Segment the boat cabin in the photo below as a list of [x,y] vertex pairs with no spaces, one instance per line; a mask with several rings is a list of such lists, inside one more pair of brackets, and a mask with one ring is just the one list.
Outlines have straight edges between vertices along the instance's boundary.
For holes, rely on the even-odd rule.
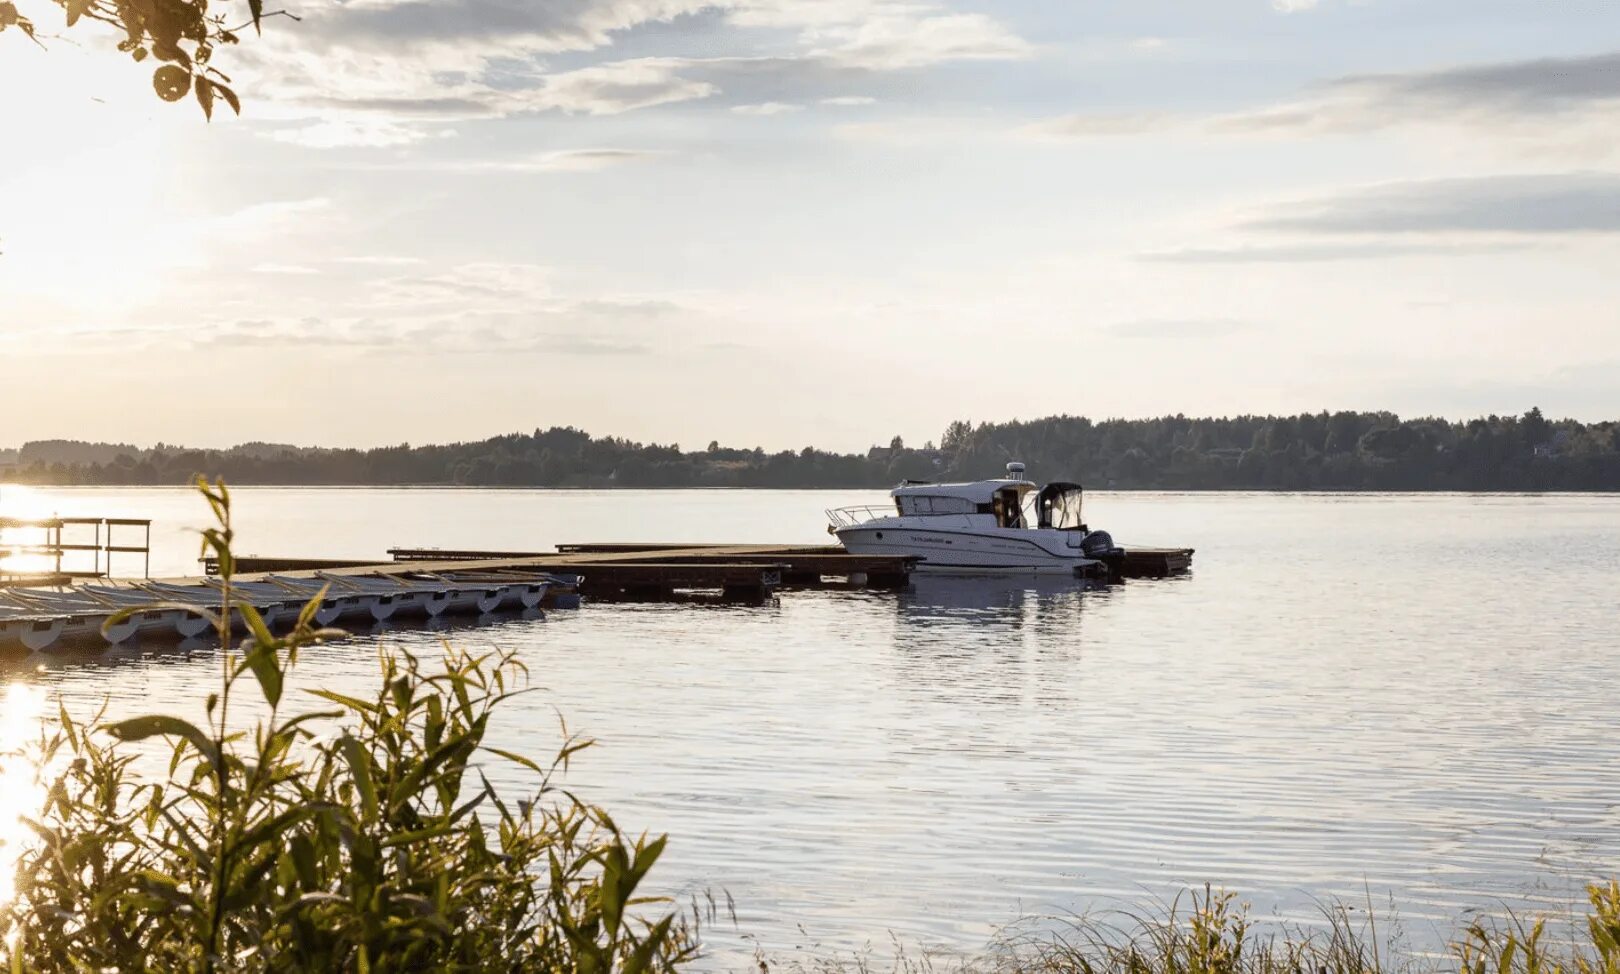
[[[1042,487],[1021,477],[1024,468],[1021,463],[1008,464],[1009,478],[958,484],[907,483],[891,491],[899,516],[966,515],[990,515],[998,528],[1034,528],[1085,531],[1081,516],[1082,487],[1074,483],[1053,483]],[[1035,496],[1032,506],[1028,503],[1031,493]]]

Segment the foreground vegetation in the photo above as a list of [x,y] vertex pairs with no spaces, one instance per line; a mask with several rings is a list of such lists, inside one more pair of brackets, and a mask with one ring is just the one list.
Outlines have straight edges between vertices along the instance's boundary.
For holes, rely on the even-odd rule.
[[1620,490],[1620,423],[1553,422],[1534,409],[1521,416],[1493,416],[1462,422],[1428,418],[1404,420],[1390,413],[1347,412],[1201,419],[1176,416],[1138,420],[1094,420],[1066,415],[1027,422],[951,424],[937,445],[907,446],[900,437],[860,454],[727,448],[716,442],[701,450],[596,437],[572,428],[554,428],[466,443],[344,451],[253,443],[222,451],[54,441],[25,444],[8,469],[0,456],[0,478],[36,484],[181,484],[197,469],[252,484],[590,487],[654,487],[881,488],[905,479],[977,479],[998,474],[1009,459],[1023,460],[1039,478],[1077,480],[1089,486],[1158,489]]
[[[569,739],[546,765],[484,743],[488,723],[524,675],[514,658],[449,652],[432,666],[404,653],[382,653],[378,689],[365,699],[323,690],[306,691],[327,709],[291,709],[287,690],[300,650],[337,634],[312,627],[316,596],[288,635],[273,636],[251,605],[233,599],[229,495],[222,484],[204,489],[220,523],[205,534],[205,547],[219,557],[225,586],[219,607],[207,610],[222,639],[220,686],[206,698],[203,725],[168,713],[117,721],[76,722],[65,710],[28,755],[40,770],[44,804],[28,826],[34,837],[17,859],[13,899],[0,907],[0,970],[23,972],[424,971],[668,971],[694,953],[691,930],[672,914],[641,920],[637,888],[660,855],[665,841],[627,838],[605,812],[553,786],[552,777],[586,742]],[[486,761],[508,762],[533,775],[533,788],[519,801],[496,792],[481,770]],[[167,762],[154,762],[149,739],[167,742]],[[231,649],[237,628],[247,635]]]
[[1398,936],[1367,913],[1342,904],[1325,907],[1320,925],[1282,929],[1256,925],[1232,894],[1204,889],[1145,912],[1101,918],[1071,918],[1059,923],[1055,932],[1010,936],[986,958],[942,964],[925,958],[901,961],[895,966],[913,972],[952,970],[990,974],[1422,974],[1440,972],[1463,974],[1620,974],[1620,883],[1588,888],[1590,912],[1565,935],[1553,937],[1544,920],[1510,916],[1501,922],[1477,921],[1455,933],[1447,955],[1418,957],[1407,952]]

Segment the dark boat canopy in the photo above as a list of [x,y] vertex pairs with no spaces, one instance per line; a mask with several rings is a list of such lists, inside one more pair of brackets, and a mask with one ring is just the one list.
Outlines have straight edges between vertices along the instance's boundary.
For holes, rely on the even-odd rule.
[[1043,487],[1036,496],[1037,527],[1065,530],[1084,530],[1084,525],[1081,518],[1083,489],[1079,483],[1054,482]]

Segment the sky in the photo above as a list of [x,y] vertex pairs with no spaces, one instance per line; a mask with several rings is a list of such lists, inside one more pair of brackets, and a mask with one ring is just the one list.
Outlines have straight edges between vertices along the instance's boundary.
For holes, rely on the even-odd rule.
[[458,441],[558,424],[667,444],[863,449],[874,442],[935,440],[949,421],[1378,409],[1457,417],[1528,410],[1589,420],[1620,418],[1620,9],[1610,0],[418,0],[287,0],[289,11],[217,58],[244,101],[240,119],[156,99],[149,72],[42,0],[19,0],[47,35],[43,50],[10,30],[0,42],[0,447],[44,437],[215,446],[255,440],[341,446]]

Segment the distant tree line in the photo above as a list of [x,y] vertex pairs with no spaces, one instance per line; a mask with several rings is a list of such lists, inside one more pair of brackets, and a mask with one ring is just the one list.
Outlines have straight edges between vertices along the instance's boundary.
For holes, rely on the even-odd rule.
[[611,437],[598,438],[571,427],[555,427],[472,442],[414,447],[408,444],[364,450],[305,448],[253,442],[224,451],[55,441],[26,443],[0,473],[8,481],[44,485],[181,485],[200,472],[245,485],[429,485],[571,487],[877,488],[906,479],[980,479],[1000,475],[1009,460],[1023,461],[1034,479],[1075,479],[1091,487],[1131,489],[1620,490],[1620,422],[1550,421],[1534,408],[1521,416],[1490,416],[1461,422],[1434,418],[1404,419],[1387,412],[1325,412],[1298,415],[1094,420],[1071,416],[999,423],[952,422],[937,445],[910,448],[898,437],[863,454],[728,448],[715,443],[696,451]]

